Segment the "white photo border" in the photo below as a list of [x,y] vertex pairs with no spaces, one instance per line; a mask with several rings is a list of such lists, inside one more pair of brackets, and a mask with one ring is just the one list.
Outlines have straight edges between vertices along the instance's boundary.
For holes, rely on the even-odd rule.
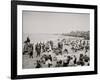
[[[25,5],[17,5],[17,46],[18,44],[17,49],[17,75],[22,75],[37,74],[43,74],[52,73],[56,73],[71,72],[79,72],[84,71],[82,72],[87,71],[94,71],[95,67],[94,69],[94,9],[85,9],[81,8],[83,9],[79,8],[68,8],[56,7],[40,6],[33,6],[33,5],[31,6],[27,5],[29,6]],[[29,10],[34,11],[44,11],[55,12],[59,12],[57,13],[61,12],[65,12],[78,13],[89,13],[90,15],[90,66],[85,66],[81,67],[83,66],[79,67],[81,66],[77,67],[69,67],[65,68],[67,67],[53,68],[45,68],[35,69],[37,68],[31,69],[22,69],[22,11],[25,10],[29,11],[27,10],[31,11]]]

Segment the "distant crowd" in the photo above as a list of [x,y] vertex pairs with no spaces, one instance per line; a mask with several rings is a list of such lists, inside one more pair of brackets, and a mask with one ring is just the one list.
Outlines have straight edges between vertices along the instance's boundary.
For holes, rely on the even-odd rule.
[[[28,36],[25,42],[24,40],[23,56],[24,55],[28,54],[29,56],[29,58],[35,58],[33,57],[35,52],[36,56],[34,57],[39,57],[39,60],[36,61],[36,68],[40,68],[44,67],[45,64],[48,67],[60,67],[75,66],[86,66],[84,65],[88,66],[90,65],[89,62],[90,60],[89,55],[86,54],[89,53],[90,47],[89,40],[83,40],[85,39],[81,40],[83,39],[69,40],[63,39],[61,40],[59,39],[55,42],[51,40],[49,41],[43,42],[31,43],[30,39]],[[79,55],[77,55],[73,53],[77,53]],[[71,56],[70,54],[71,51]],[[81,53],[82,52],[84,53]]]

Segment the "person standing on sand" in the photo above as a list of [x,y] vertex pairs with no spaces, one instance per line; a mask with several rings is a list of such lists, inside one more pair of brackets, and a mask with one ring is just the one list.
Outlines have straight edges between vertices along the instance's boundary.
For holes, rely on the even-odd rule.
[[40,56],[41,50],[41,45],[37,43],[35,49],[37,53],[37,57]]
[[32,58],[33,58],[33,44],[29,44],[28,47],[29,57]]

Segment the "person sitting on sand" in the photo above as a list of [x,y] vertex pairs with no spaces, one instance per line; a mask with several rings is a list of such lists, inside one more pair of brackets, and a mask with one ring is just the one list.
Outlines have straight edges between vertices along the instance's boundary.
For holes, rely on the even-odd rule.
[[37,60],[36,68],[41,68],[42,67],[39,60]]

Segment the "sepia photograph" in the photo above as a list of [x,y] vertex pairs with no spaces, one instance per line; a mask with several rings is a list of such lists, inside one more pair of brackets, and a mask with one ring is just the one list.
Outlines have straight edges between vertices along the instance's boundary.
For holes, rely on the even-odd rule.
[[22,68],[24,69],[43,68],[63,67],[70,67],[75,66],[73,67],[82,66],[89,66],[90,64],[90,14],[86,13],[70,13],[64,12],[66,13],[60,12],[56,13],[56,12],[31,11],[27,11],[23,10],[22,13],[22,21],[23,19],[22,28],[22,42],[23,50],[22,55],[23,53],[22,60]]

